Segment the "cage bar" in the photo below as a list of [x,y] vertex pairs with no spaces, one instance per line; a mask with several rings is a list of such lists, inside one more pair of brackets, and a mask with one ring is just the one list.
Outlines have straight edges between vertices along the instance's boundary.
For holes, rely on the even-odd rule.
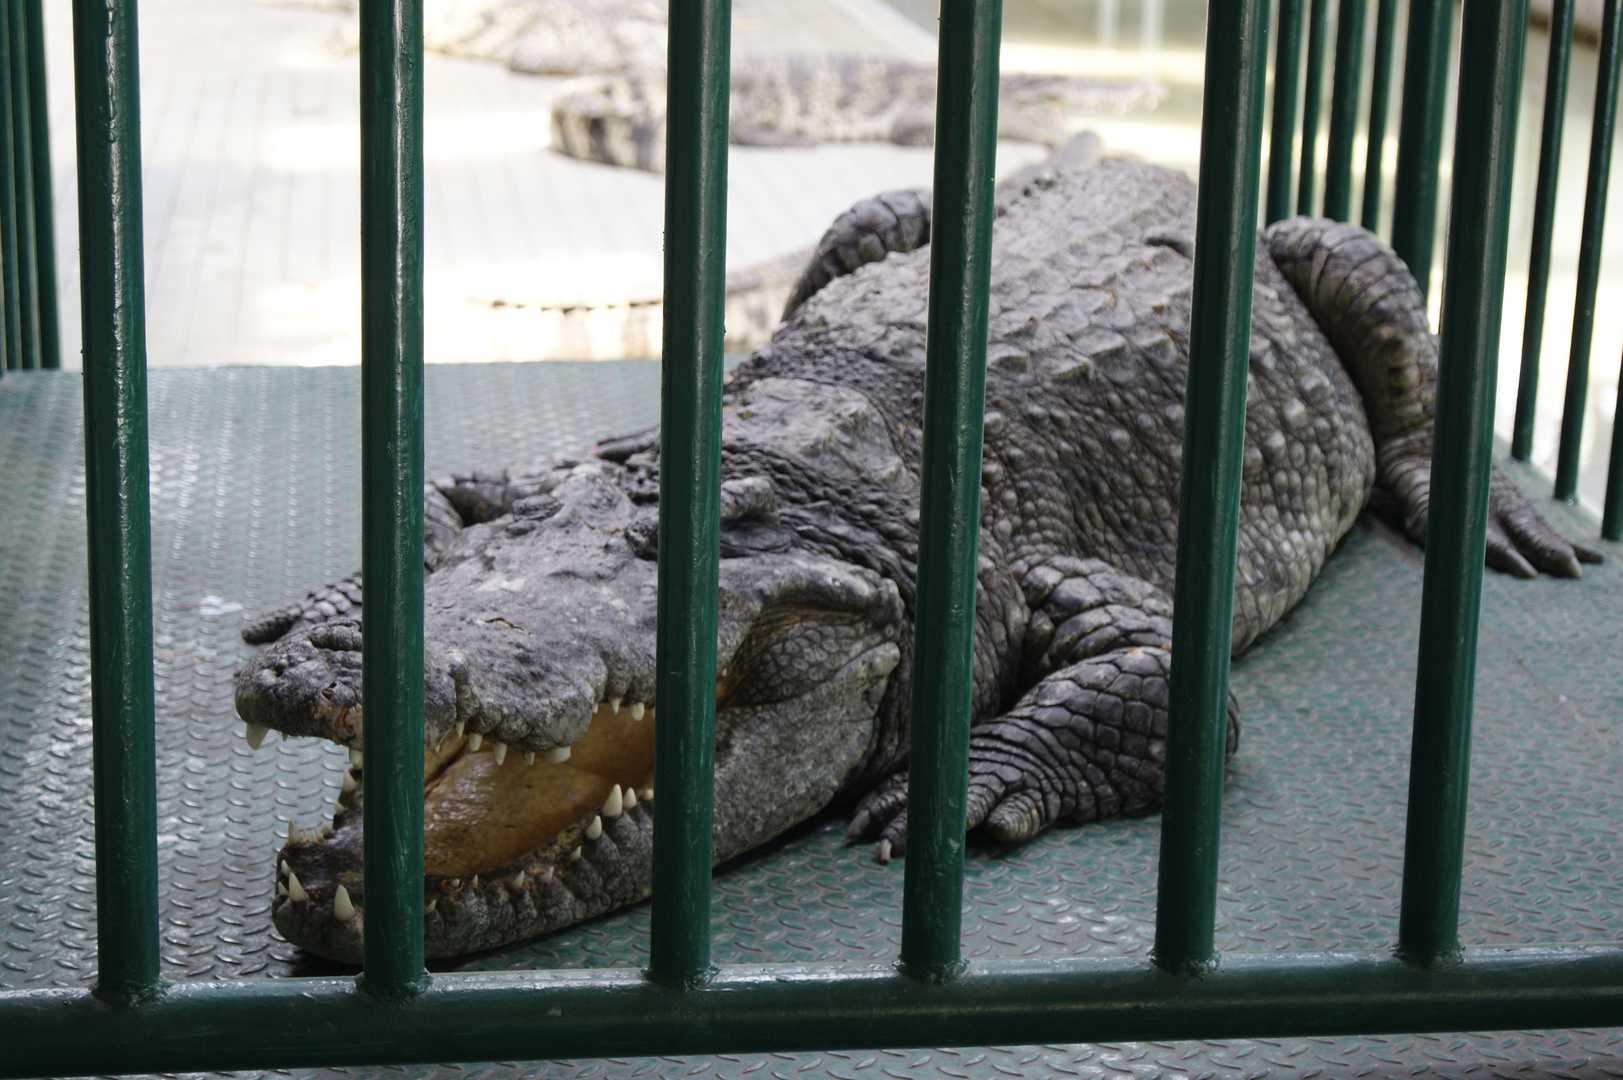
[[944,984],[919,983],[882,963],[725,966],[708,985],[678,994],[626,969],[441,974],[424,994],[403,1003],[385,1003],[357,993],[350,978],[315,978],[186,983],[137,1010],[109,1011],[76,990],[0,992],[0,1077],[102,1075],[114,1072],[167,1073],[447,1061],[489,1061],[935,1046],[976,1046],[1607,1026],[1623,1011],[1623,947],[1602,945],[1467,950],[1457,966],[1421,969],[1381,952],[1239,952],[1199,979],[1180,978],[1133,957],[973,962],[962,977]]
[[40,367],[48,369],[60,368],[60,338],[54,216],[54,181],[52,176],[42,0],[21,0],[25,18],[26,58],[29,93],[35,247],[34,259],[37,273],[37,297],[38,352]]
[[[1603,508],[1602,537],[1614,541],[1623,540],[1623,424],[1614,420],[1613,433]],[[1618,400],[1613,417],[1623,415],[1623,380],[1620,380]]]
[[1313,214],[1319,115],[1322,103],[1324,51],[1328,17],[1328,0],[1310,0],[1310,14],[1307,34],[1299,172],[1297,199],[1297,214]]
[[132,0],[76,2],[73,13],[82,320],[91,695],[97,890],[98,997],[112,1004],[131,1004],[159,991],[154,694],[138,58],[135,6]]
[[1616,116],[1620,67],[1623,63],[1623,42],[1618,33],[1619,0],[1606,0],[1597,65],[1597,79],[1584,215],[1580,240],[1575,309],[1557,459],[1555,497],[1571,502],[1576,498],[1592,346],[1595,309],[1601,266],[1602,246]]
[[1493,418],[1514,151],[1528,7],[1528,0],[1508,0],[1499,4],[1468,4],[1464,10],[1451,211],[1439,344],[1439,373],[1422,600],[1418,672],[1398,948],[1402,957],[1427,966],[1450,961],[1459,954],[1458,925],[1480,607],[1493,439]]
[[1358,117],[1366,20],[1366,0],[1340,0],[1325,176],[1322,216],[1339,221],[1349,221],[1351,210],[1352,165]]
[[942,0],[923,424],[918,577],[908,791],[908,846],[904,886],[901,957],[906,972],[924,980],[951,978],[963,965],[960,941],[974,635],[999,66],[1002,0]]
[[1171,972],[1197,972],[1213,965],[1220,807],[1226,734],[1229,669],[1253,284],[1267,21],[1266,0],[1212,0],[1209,7],[1195,257],[1178,529],[1168,729],[1154,956],[1157,964]]
[[360,7],[362,328],[362,577],[366,594],[363,650],[364,846],[364,909],[362,986],[380,997],[399,998],[421,991],[427,980],[423,964],[423,595],[422,54],[421,0],[363,0]]
[[14,370],[21,367],[24,354],[21,310],[18,235],[16,202],[17,198],[16,135],[13,128],[12,83],[8,75],[14,63],[8,3],[0,11],[0,290],[4,320],[0,327],[3,337],[0,346],[6,367]]
[[1296,104],[1299,87],[1303,0],[1278,0],[1274,78],[1265,220],[1269,224],[1290,216],[1296,123]]
[[1372,231],[1379,231],[1382,192],[1383,186],[1387,116],[1390,91],[1394,29],[1396,17],[1396,0],[1377,0],[1371,93],[1367,126],[1367,139],[1361,219],[1362,226]]
[[684,987],[704,980],[710,972],[710,921],[719,542],[721,395],[724,300],[730,33],[730,0],[678,0],[670,6],[661,432],[657,639],[655,787],[661,801],[654,822],[650,977]]
[[1547,296],[1559,167],[1572,36],[1574,0],[1554,0],[1552,7],[1545,98],[1530,255],[1528,287],[1523,331],[1521,364],[1511,450],[1512,457],[1526,462],[1531,452]]
[[20,367],[31,370],[41,367],[38,317],[38,278],[32,135],[26,28],[23,4],[18,0],[6,0],[3,14],[8,24],[10,61],[7,70],[10,77],[13,181],[17,263],[17,283],[21,348]]
[[1410,269],[1423,296],[1429,294],[1436,225],[1438,186],[1453,0],[1410,0],[1394,199],[1392,247]]

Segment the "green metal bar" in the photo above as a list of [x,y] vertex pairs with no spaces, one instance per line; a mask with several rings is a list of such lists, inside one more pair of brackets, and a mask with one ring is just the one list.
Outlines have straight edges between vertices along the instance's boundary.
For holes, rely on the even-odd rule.
[[134,0],[75,0],[73,9],[84,403],[89,607],[97,889],[98,997],[114,1005],[130,1005],[159,991],[153,655],[138,58],[136,12]]
[[1310,216],[1313,212],[1319,114],[1322,102],[1324,52],[1328,17],[1328,0],[1310,0],[1310,14],[1306,51],[1301,148],[1297,197],[1297,213]]
[[1301,43],[1303,0],[1278,0],[1278,18],[1265,221],[1270,224],[1290,216],[1291,195]]
[[1570,502],[1576,499],[1591,354],[1596,299],[1601,268],[1603,234],[1615,129],[1620,68],[1623,64],[1623,39],[1618,32],[1618,12],[1623,0],[1606,0],[1597,63],[1597,80],[1584,215],[1579,251],[1575,311],[1559,442],[1554,496]]
[[1395,180],[1392,246],[1414,275],[1423,297],[1429,292],[1436,223],[1439,173],[1453,0],[1410,0],[1398,151]]
[[1512,458],[1528,461],[1532,446],[1538,378],[1548,291],[1548,283],[1571,47],[1574,0],[1554,0],[1550,25],[1550,42],[1538,176],[1536,191],[1520,375],[1511,449]]
[[1406,843],[1398,946],[1401,957],[1425,966],[1448,962],[1459,954],[1457,926],[1463,856],[1482,575],[1484,565],[1495,392],[1514,151],[1528,7],[1528,0],[1505,0],[1501,3],[1470,3],[1464,7],[1451,214],[1439,343],[1439,379],[1433,449]]
[[676,0],[670,7],[664,275],[665,279],[656,666],[657,705],[655,784],[661,801],[655,817],[649,977],[657,982],[686,988],[709,978],[717,622],[719,559],[720,447],[731,9],[729,0]]
[[6,69],[10,75],[12,147],[17,266],[21,346],[21,367],[30,370],[40,367],[37,248],[35,232],[33,144],[28,69],[26,20],[21,0],[3,0],[9,32],[9,62]]
[[1239,504],[1250,335],[1267,24],[1266,0],[1212,0],[1209,6],[1189,361],[1178,532],[1165,789],[1159,872],[1154,962],[1171,972],[1190,973],[1208,969],[1216,960],[1213,938]]
[[953,978],[963,966],[960,941],[978,540],[1001,19],[1002,0],[942,0],[924,403],[918,584],[908,797],[909,810],[900,960],[908,974],[924,980]]
[[1388,106],[1389,102],[1394,31],[1396,15],[1396,0],[1377,0],[1374,54],[1372,64],[1372,84],[1367,129],[1367,144],[1361,219],[1362,226],[1372,231],[1379,231]]
[[37,301],[40,367],[48,369],[60,368],[60,341],[54,215],[54,182],[52,176],[42,0],[24,0],[32,148],[34,227],[36,241],[35,262],[37,269]]
[[1323,206],[1323,216],[1339,221],[1349,221],[1351,210],[1352,164],[1358,117],[1363,46],[1366,29],[1366,0],[1340,0]]
[[1136,957],[974,962],[960,978],[944,984],[920,983],[880,963],[726,966],[707,986],[680,993],[622,969],[450,973],[438,976],[425,994],[399,1004],[371,1000],[343,978],[184,982],[141,1009],[111,1012],[78,990],[0,991],[0,1077],[167,1073],[408,1063],[767,1052],[928,1046],[973,1046],[1609,1026],[1623,1010],[1623,950],[1615,945],[1468,950],[1458,965],[1432,971],[1378,952],[1238,953],[1198,980],[1171,975]]
[[362,0],[360,8],[362,323],[362,574],[367,594],[363,648],[364,847],[364,897],[354,898],[364,910],[362,986],[377,996],[396,1000],[420,992],[428,982],[423,963],[423,504],[422,20],[420,0]]
[[[1601,533],[1604,539],[1615,541],[1623,540],[1623,424],[1614,419],[1613,433],[1604,500],[1604,509]],[[1623,382],[1620,382],[1617,409],[1613,416],[1623,415]]]
[[[4,323],[0,327],[0,353],[4,354],[6,368],[15,370],[21,367],[24,354],[22,328],[17,217],[16,209],[17,187],[11,82],[10,78],[0,77],[0,292],[3,296]],[[9,16],[0,9],[0,73],[9,72],[13,63]]]

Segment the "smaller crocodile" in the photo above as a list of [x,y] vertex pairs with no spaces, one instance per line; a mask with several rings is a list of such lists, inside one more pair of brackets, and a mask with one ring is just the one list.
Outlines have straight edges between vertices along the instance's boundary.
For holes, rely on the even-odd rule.
[[[736,59],[731,69],[729,135],[733,144],[757,146],[804,146],[822,142],[885,141],[917,147],[933,144],[937,72],[932,67],[878,58],[846,56],[778,56]],[[664,173],[667,73],[660,67],[578,80],[562,90],[551,106],[552,148],[570,157]],[[1006,74],[1000,80],[998,134],[1002,138],[1059,146],[1075,134],[1073,117],[1154,107],[1167,95],[1164,87],[1155,82],[1109,83],[1058,75]]]

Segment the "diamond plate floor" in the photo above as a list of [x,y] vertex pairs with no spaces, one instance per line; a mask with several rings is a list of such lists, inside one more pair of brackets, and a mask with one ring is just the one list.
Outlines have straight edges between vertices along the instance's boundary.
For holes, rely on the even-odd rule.
[[[231,717],[230,674],[247,652],[236,636],[242,621],[358,564],[358,372],[352,368],[153,371],[151,385],[162,949],[167,978],[255,978],[333,970],[281,941],[268,922],[273,855],[288,818],[313,826],[338,789],[344,757],[335,746],[273,742],[251,755]],[[1395,933],[1421,554],[1382,525],[1360,522],[1304,603],[1234,667],[1245,727],[1224,800],[1224,862],[1218,933],[1224,950],[1388,946]],[[1468,944],[1623,940],[1623,663],[1623,547],[1607,545],[1610,561],[1579,582],[1487,578],[1462,932]],[[16,512],[0,543],[0,816],[0,987],[84,986],[94,977],[94,923],[79,380],[68,373],[11,373],[0,384],[0,489]],[[1623,1076],[1622,1030],[590,1061],[345,1071],[299,1075],[584,1078],[673,1077],[1108,1077]],[[966,885],[966,941],[973,956],[1142,954],[1150,943],[1158,818],[1053,831],[1019,851],[973,848]],[[841,844],[839,821],[815,822],[730,867],[716,878],[714,936],[720,961],[895,957],[902,873]],[[477,365],[427,370],[430,474],[572,450],[656,419],[659,375],[652,363]],[[514,950],[472,958],[464,968],[637,965],[646,957],[647,909],[641,906]],[[1594,525],[1553,506],[1550,513],[1572,532],[1593,536]]]

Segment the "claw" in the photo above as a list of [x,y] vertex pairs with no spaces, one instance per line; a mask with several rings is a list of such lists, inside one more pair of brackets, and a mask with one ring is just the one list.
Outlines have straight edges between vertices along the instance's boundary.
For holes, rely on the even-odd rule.
[[892,855],[892,844],[890,840],[883,839],[879,842],[876,857],[877,861],[881,864],[890,864]]

